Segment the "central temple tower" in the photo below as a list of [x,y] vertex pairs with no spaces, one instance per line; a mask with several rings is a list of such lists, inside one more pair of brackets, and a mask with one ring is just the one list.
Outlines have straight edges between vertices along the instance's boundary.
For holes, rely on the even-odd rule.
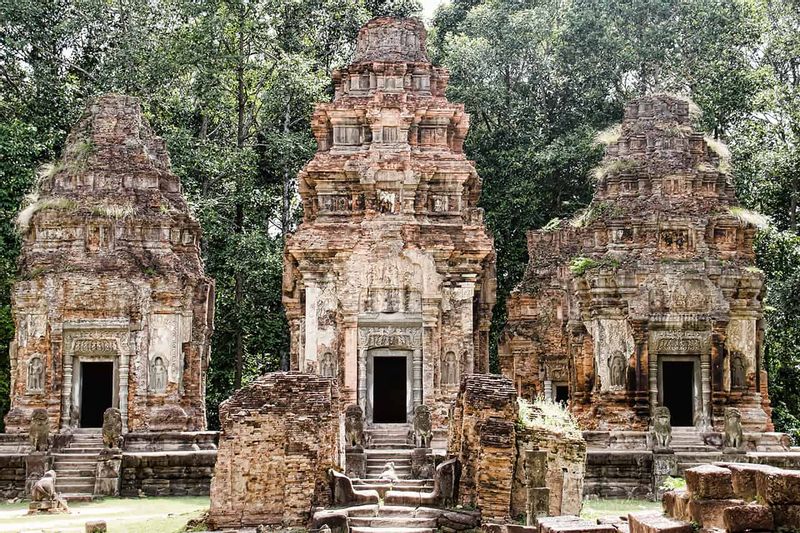
[[481,183],[474,166],[462,152],[469,119],[462,105],[449,103],[444,95],[448,77],[446,70],[432,66],[425,52],[426,31],[417,19],[376,18],[360,29],[354,63],[333,75],[335,94],[333,102],[318,104],[311,124],[319,151],[298,175],[304,210],[303,222],[286,243],[283,296],[291,333],[291,368],[337,378],[347,403],[359,403],[369,423],[408,423],[416,405],[430,406],[436,422],[443,422],[463,373],[488,372],[488,333],[495,290],[493,242],[484,228],[482,209],[477,207]]

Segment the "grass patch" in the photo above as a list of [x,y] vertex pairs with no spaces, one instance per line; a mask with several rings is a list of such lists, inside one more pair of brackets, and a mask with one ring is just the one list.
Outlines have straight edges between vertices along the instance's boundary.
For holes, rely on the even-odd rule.
[[598,261],[582,256],[573,259],[570,264],[569,268],[572,273],[577,276],[581,276],[587,271],[598,267],[600,264]]
[[674,490],[685,490],[687,485],[684,478],[668,476],[661,484],[660,489],[665,491]]
[[594,139],[596,144],[601,145],[609,145],[618,141],[622,133],[622,127],[621,123],[616,123],[597,133]]
[[576,214],[569,222],[572,226],[578,228],[587,227],[597,220],[606,217],[613,218],[621,216],[625,214],[625,210],[618,205],[613,203],[605,201],[591,204],[590,206]]
[[639,163],[637,161],[630,159],[613,159],[609,160],[605,160],[591,171],[592,178],[596,181],[601,181],[611,175],[635,171],[639,167]]
[[32,218],[38,211],[48,209],[60,209],[70,211],[77,208],[77,203],[73,200],[66,198],[56,196],[40,199],[37,192],[27,196],[25,201],[26,205],[18,215],[16,221],[17,228],[20,233],[24,233],[29,229]]
[[124,219],[133,215],[135,211],[133,204],[128,204],[118,205],[120,204],[108,205],[103,205],[99,205],[92,208],[92,213],[95,215],[119,220]]
[[604,258],[598,261],[584,256],[578,256],[580,257],[573,258],[569,267],[572,273],[577,276],[581,276],[590,270],[602,267],[607,267],[615,269],[619,267],[620,263],[617,259],[609,258]]
[[758,212],[739,207],[730,207],[728,210],[731,215],[737,218],[744,223],[754,226],[759,229],[767,229],[770,225],[770,219],[766,216]]
[[548,222],[544,227],[543,225],[542,231],[546,232],[550,232],[555,231],[559,229],[561,222],[561,218],[555,217]]
[[519,416],[519,424],[526,428],[537,427],[548,429],[571,438],[581,438],[582,434],[576,419],[564,404],[547,400],[540,396],[532,402],[522,398],[518,398]]
[[628,513],[644,511],[652,511],[661,510],[661,503],[646,500],[624,499],[599,499],[597,500],[584,500],[581,515],[582,518],[593,521],[601,517],[608,516],[627,516]]
[[200,519],[209,506],[209,497],[155,497],[153,498],[109,498],[98,501],[76,503],[70,506],[71,513],[58,515],[39,515],[27,516],[27,503],[9,504],[0,504],[0,532],[7,533],[22,531],[33,531],[45,533],[84,531],[85,523],[91,520],[105,520],[109,531],[115,533],[179,533],[186,530],[187,523]]

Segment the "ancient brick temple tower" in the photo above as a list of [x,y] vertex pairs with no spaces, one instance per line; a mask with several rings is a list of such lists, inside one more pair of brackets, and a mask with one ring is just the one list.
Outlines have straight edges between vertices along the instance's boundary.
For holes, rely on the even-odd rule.
[[205,429],[204,393],[213,315],[213,282],[205,276],[199,253],[200,226],[190,215],[177,177],[170,172],[170,160],[163,140],[153,135],[135,98],[110,94],[93,100],[69,136],[63,157],[40,180],[37,199],[19,215],[23,241],[20,262],[21,279],[14,285],[12,299],[16,336],[11,349],[11,409],[6,418],[7,431],[27,431],[33,408],[46,408],[54,430],[72,427],[101,427],[104,409],[117,406],[128,431]]
[[369,422],[407,422],[415,406],[424,403],[432,407],[435,419],[442,421],[463,373],[488,371],[488,331],[495,290],[493,242],[484,229],[482,210],[476,206],[482,185],[474,167],[462,153],[469,122],[462,105],[449,103],[444,95],[448,77],[446,70],[432,66],[425,53],[425,27],[416,19],[377,18],[361,28],[354,63],[334,73],[335,95],[333,102],[318,105],[311,121],[319,151],[299,174],[299,186],[304,208],[304,221],[286,244],[284,298],[291,334],[291,368],[338,378],[347,402],[359,402]]
[[581,216],[528,234],[530,261],[524,281],[509,300],[508,323],[501,345],[501,370],[514,381],[521,395],[541,394],[566,401],[586,429],[645,429],[656,406],[670,407],[673,425],[721,429],[725,407],[739,407],[746,430],[771,431],[770,410],[762,358],[762,273],[753,267],[755,228],[735,205],[735,193],[719,148],[692,129],[689,103],[667,95],[637,98],[626,106],[620,133],[609,144],[604,161],[596,171],[597,185],[593,202]]

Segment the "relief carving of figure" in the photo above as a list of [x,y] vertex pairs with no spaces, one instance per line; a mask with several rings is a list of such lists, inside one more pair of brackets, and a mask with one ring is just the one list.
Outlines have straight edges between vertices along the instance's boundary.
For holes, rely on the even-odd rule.
[[671,416],[669,408],[662,406],[654,408],[652,434],[655,448],[668,449],[672,439]]
[[736,408],[729,408],[731,407],[725,409],[724,438],[724,445],[726,448],[741,449],[743,445],[743,431],[741,421],[741,412]]
[[616,389],[625,387],[625,383],[626,365],[625,358],[621,351],[615,350],[609,358],[608,363],[609,368],[610,386]]
[[364,421],[363,410],[356,404],[351,404],[346,408],[345,415],[345,429],[346,445],[353,447],[363,447],[365,444]]
[[331,352],[325,352],[322,356],[320,363],[320,374],[324,377],[333,378],[337,378],[336,364],[334,356]]
[[150,386],[152,391],[158,393],[162,393],[166,391],[167,385],[167,370],[162,357],[156,357],[151,365]]
[[38,408],[33,411],[31,419],[29,434],[29,439],[34,451],[46,451],[49,447],[49,440],[50,428],[48,415],[46,409]]
[[29,391],[39,391],[43,390],[44,382],[44,366],[40,357],[36,356],[30,360],[28,366],[27,387]]
[[458,368],[458,362],[454,351],[447,351],[443,359],[442,372],[442,383],[448,385],[457,384],[459,383]]
[[735,353],[731,361],[731,388],[745,388],[745,372],[743,358],[741,354]]
[[414,437],[416,446],[420,448],[425,448],[429,447],[432,434],[432,423],[430,409],[425,405],[419,405],[414,409],[413,425]]

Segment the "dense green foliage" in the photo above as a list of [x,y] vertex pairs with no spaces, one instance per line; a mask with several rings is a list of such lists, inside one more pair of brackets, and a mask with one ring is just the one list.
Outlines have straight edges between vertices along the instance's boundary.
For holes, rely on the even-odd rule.
[[797,207],[800,178],[800,39],[800,3],[795,1],[701,0],[682,2],[674,0],[582,1],[454,0],[436,13],[431,41],[435,58],[451,70],[450,99],[464,102],[473,119],[466,150],[476,161],[484,183],[482,201],[487,221],[495,237],[498,257],[498,302],[493,323],[494,341],[505,323],[505,299],[520,281],[527,261],[525,230],[544,226],[554,217],[570,216],[591,200],[590,170],[603,154],[593,141],[599,131],[620,120],[624,101],[641,94],[669,92],[688,96],[704,110],[699,124],[714,138],[732,145],[734,174],[742,203],[771,217],[776,228],[761,235],[758,248],[759,262],[768,277],[767,358],[776,423],[780,430],[800,432],[799,364],[800,307],[796,304],[800,265],[797,236]]
[[58,156],[69,128],[92,95],[112,90],[141,97],[155,130],[167,139],[174,170],[181,178],[191,205],[204,230],[203,253],[208,274],[217,280],[216,324],[207,399],[209,424],[217,425],[216,407],[235,387],[264,372],[278,369],[288,353],[288,335],[281,303],[282,238],[295,227],[299,209],[293,181],[301,165],[313,155],[314,145],[308,122],[314,102],[329,99],[331,70],[349,59],[358,27],[375,15],[409,15],[420,10],[417,0],[159,0],[0,0],[0,275],[0,415],[7,410],[8,346],[13,334],[9,304],[9,288],[15,274],[18,240],[12,222],[25,193],[33,186],[36,167]]
[[[208,400],[210,424],[216,424],[216,405],[236,387],[262,372],[279,368],[288,351],[288,339],[280,299],[283,236],[296,225],[299,207],[293,178],[315,149],[308,122],[313,103],[331,97],[330,71],[348,60],[358,27],[371,16],[415,13],[420,6],[413,0],[0,0],[0,377],[0,398],[6,398],[10,323],[9,293],[18,245],[12,218],[34,180],[36,167],[58,155],[69,127],[91,95],[111,90],[141,96],[155,130],[167,139],[175,170],[204,229],[203,252],[208,271],[217,281],[217,312]],[[431,57],[451,70],[450,99],[465,103],[473,121],[466,148],[484,180],[482,203],[498,249],[498,293],[493,340],[504,325],[504,300],[522,277],[527,261],[525,231],[582,209],[591,199],[590,171],[603,154],[594,141],[597,132],[620,119],[623,101],[640,94],[666,91],[688,95],[703,108],[702,126],[713,136],[732,145],[733,170],[742,203],[771,217],[775,227],[759,237],[758,256],[769,283],[767,351],[776,421],[781,429],[799,431],[800,308],[795,300],[800,283],[797,220],[800,172],[797,144],[800,128],[800,6],[796,0],[586,0],[453,0],[438,10],[429,39]]]

